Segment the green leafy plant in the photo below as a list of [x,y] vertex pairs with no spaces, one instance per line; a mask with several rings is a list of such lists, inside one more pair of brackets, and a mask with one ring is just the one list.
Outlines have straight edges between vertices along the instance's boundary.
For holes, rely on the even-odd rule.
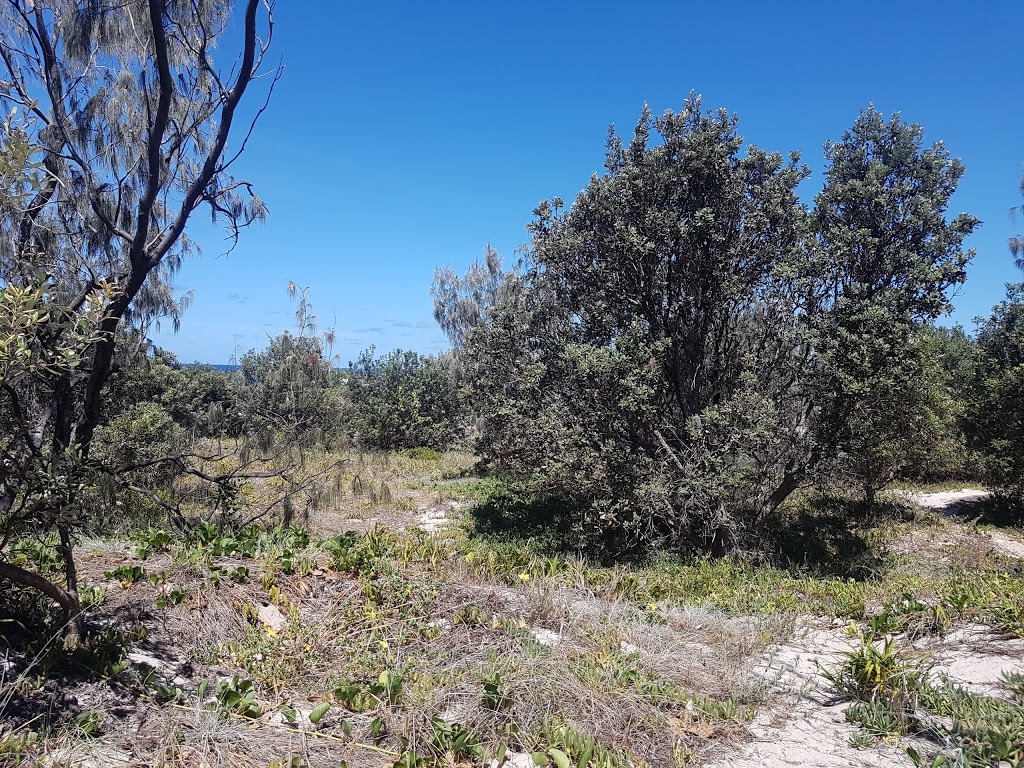
[[463,406],[453,371],[435,357],[423,356],[411,351],[397,350],[376,358],[373,347],[361,353],[352,365],[353,379],[349,388],[350,406],[349,418],[356,442],[363,447],[388,450],[448,447],[460,431]]
[[40,573],[46,574],[59,572],[63,566],[63,559],[57,544],[57,536],[50,534],[37,538],[23,539],[12,546],[11,553],[16,558],[24,558],[31,562]]
[[309,764],[302,758],[297,756],[289,758],[272,760],[268,765],[268,768],[309,768]]
[[457,723],[452,724],[438,717],[433,717],[430,722],[432,731],[430,742],[431,747],[443,755],[447,755],[458,764],[461,760],[471,759],[481,761],[485,758],[486,750],[481,746],[478,738],[472,730]]
[[102,585],[79,584],[79,598],[83,609],[94,608],[98,608],[102,606],[106,600],[107,596],[107,588]]
[[992,608],[992,616],[995,626],[1005,635],[1012,637],[1024,638],[1024,602],[1016,603],[1006,602]]
[[340,571],[359,572],[366,564],[369,556],[359,545],[359,538],[355,533],[349,532],[319,541],[319,546],[329,554],[331,561],[331,568]]
[[897,736],[915,732],[918,728],[920,722],[914,714],[912,707],[901,706],[884,697],[874,697],[867,701],[856,701],[846,710],[846,719],[864,729],[864,734],[872,743],[880,737]]
[[155,552],[167,552],[177,540],[175,536],[166,530],[151,528],[146,531],[135,536],[131,550],[134,556],[144,560],[149,558]]
[[215,699],[220,708],[227,712],[251,719],[259,718],[265,708],[257,699],[252,681],[247,679],[241,679],[236,675],[230,679],[222,680],[219,684],[215,695]]
[[464,624],[468,626],[482,626],[488,623],[487,613],[474,603],[466,603],[458,608],[452,619],[453,624]]
[[166,608],[170,606],[180,605],[187,599],[188,595],[187,591],[183,588],[179,586],[171,584],[163,584],[156,599],[156,603],[159,608]]
[[350,680],[335,687],[332,695],[335,700],[347,709],[353,712],[365,712],[370,711],[380,706],[396,706],[401,702],[403,680],[400,674],[390,671],[383,671],[376,680],[368,684],[354,680]]
[[1004,671],[1001,677],[1003,685],[1006,687],[1020,704],[1024,705],[1024,672],[1008,671]]
[[123,589],[128,589],[135,583],[142,580],[147,576],[146,572],[142,566],[132,565],[121,565],[109,571],[105,571],[103,574],[106,578],[117,580]]
[[17,766],[35,764],[32,753],[39,741],[39,734],[34,731],[16,732],[4,726],[0,731],[0,763],[17,768]]
[[512,703],[511,697],[505,692],[504,687],[503,679],[498,671],[493,671],[482,675],[483,693],[483,704],[486,709],[493,711],[501,711],[507,709]]
[[330,710],[331,706],[330,702],[322,702],[315,707],[310,713],[308,717],[310,724],[317,725]]
[[840,654],[842,661],[836,669],[822,671],[822,676],[843,693],[856,700],[869,701],[878,696],[890,697],[913,687],[923,674],[923,664],[921,659],[901,651],[892,637],[878,639],[871,630],[860,633],[858,647]]
[[92,709],[79,713],[74,720],[74,730],[76,734],[85,737],[97,737],[100,733],[100,725],[102,714],[99,710]]
[[633,764],[626,755],[601,745],[593,736],[583,734],[569,724],[558,721],[551,721],[544,724],[538,732],[539,748],[530,754],[536,766],[545,766],[553,764],[557,768],[627,768]]
[[947,633],[952,625],[951,611],[957,610],[955,606],[940,601],[933,604],[926,603],[914,598],[909,594],[905,594],[901,600],[889,604],[878,614],[869,620],[868,627],[875,636],[897,633],[908,633],[913,636],[932,634],[943,635]]

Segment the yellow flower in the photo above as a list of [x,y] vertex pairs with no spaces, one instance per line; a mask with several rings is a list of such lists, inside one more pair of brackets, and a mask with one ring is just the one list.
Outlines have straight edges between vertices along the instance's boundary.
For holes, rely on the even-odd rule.
[[522,582],[526,582],[530,580],[530,575],[526,573],[521,573],[518,575],[518,579]]
[[381,648],[381,649],[385,650],[389,649],[389,645],[388,641],[384,640],[382,640],[378,642]]
[[311,646],[310,644],[306,644],[305,647],[305,651],[309,652],[310,650],[311,652]]
[[273,628],[268,625],[267,628],[266,626],[268,636],[272,638],[276,638],[278,635]]
[[652,611],[653,611],[657,610],[658,606],[654,603],[650,603],[647,608]]
[[475,560],[476,556],[475,551],[470,551],[465,555],[464,559],[466,563],[471,563]]

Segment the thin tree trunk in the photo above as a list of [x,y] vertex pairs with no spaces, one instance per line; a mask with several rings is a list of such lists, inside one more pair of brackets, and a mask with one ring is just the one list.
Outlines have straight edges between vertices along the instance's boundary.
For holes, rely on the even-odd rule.
[[787,498],[801,486],[803,478],[803,473],[799,471],[787,471],[779,485],[767,500],[765,507],[766,514],[773,512],[777,509],[785,502]]
[[865,504],[865,518],[870,519],[874,512],[876,497],[876,489],[874,484],[870,482],[864,484],[863,488]]

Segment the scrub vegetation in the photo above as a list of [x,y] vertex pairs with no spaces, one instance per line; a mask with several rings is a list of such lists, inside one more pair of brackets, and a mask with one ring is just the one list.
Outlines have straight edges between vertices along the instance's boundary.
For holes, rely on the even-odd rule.
[[[189,300],[172,291],[173,276],[193,248],[188,220],[204,207],[235,241],[266,214],[253,185],[230,174],[253,123],[239,124],[236,107],[258,120],[280,71],[268,68],[274,3],[129,1],[114,8],[60,0],[0,8],[0,589],[0,765],[313,766],[680,766],[710,763],[807,698],[784,690],[787,667],[775,662],[812,630],[846,643],[813,676],[844,707],[849,744],[906,765],[1024,766],[1024,670],[1010,665],[980,683],[950,656],[958,638],[975,637],[991,658],[1018,657],[1024,638],[1024,284],[1010,285],[972,332],[940,325],[975,253],[963,245],[980,221],[948,209],[965,167],[921,127],[866,107],[825,150],[824,183],[810,201],[796,193],[810,173],[799,157],[745,144],[737,115],[706,109],[696,94],[659,116],[644,108],[631,135],[608,134],[604,167],[570,204],[553,198],[534,209],[528,246],[509,269],[492,248],[463,275],[441,266],[430,289],[451,351],[438,356],[368,350],[345,366],[313,312],[315,289],[289,284],[296,324],[227,371],[182,363],[146,339],[155,322],[181,323]],[[235,66],[218,67],[228,15],[241,14]]]

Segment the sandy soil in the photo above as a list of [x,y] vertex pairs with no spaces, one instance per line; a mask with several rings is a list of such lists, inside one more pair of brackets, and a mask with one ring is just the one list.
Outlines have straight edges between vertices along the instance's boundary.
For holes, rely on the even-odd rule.
[[[831,698],[820,670],[838,664],[838,656],[852,645],[843,628],[808,622],[802,633],[788,643],[775,647],[763,668],[764,679],[770,683],[775,706],[763,708],[749,729],[751,739],[728,753],[707,756],[703,764],[712,768],[785,768],[790,765],[805,768],[830,768],[848,765],[857,768],[896,768],[913,764],[901,747],[884,744],[858,749],[848,742],[857,729],[845,720],[845,705]],[[1024,671],[1024,640],[1008,640],[998,637],[989,627],[969,625],[942,637],[925,640],[918,645],[930,654],[936,672],[980,695],[1004,695],[999,683],[1004,672]],[[989,494],[984,490],[968,488],[937,493],[906,493],[911,501],[929,509],[953,515]],[[994,547],[1004,555],[1024,559],[1024,544],[1002,532],[994,531],[988,533]]]
[[739,768],[801,766],[805,768],[833,768],[837,766],[853,766],[857,768],[874,768],[884,766],[911,766],[911,762],[904,752],[890,745],[861,749],[850,746],[849,739],[858,729],[845,720],[846,705],[835,701],[820,673],[823,668],[834,664],[838,654],[851,648],[850,638],[839,628],[816,623],[807,625],[803,632],[787,644],[775,647],[763,668],[765,679],[773,682],[771,699],[777,702],[775,706],[762,709],[750,727],[751,740],[729,753],[710,757],[704,764],[713,768]]
[[[969,513],[971,505],[990,496],[990,492],[982,489],[972,488],[932,493],[906,492],[902,493],[907,499],[920,506],[948,515],[957,515]],[[999,531],[989,531],[988,535],[997,551],[1009,557],[1024,559],[1024,542]]]

